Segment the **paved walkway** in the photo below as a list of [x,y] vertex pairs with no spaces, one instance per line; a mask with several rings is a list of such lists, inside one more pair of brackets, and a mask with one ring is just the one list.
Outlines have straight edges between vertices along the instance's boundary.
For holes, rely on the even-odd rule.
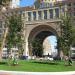
[[75,75],[75,71],[63,72],[24,72],[12,71],[1,71],[0,69],[0,75]]

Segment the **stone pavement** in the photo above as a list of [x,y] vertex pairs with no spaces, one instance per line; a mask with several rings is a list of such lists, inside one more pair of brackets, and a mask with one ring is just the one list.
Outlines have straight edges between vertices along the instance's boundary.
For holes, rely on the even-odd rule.
[[0,70],[0,75],[75,75],[75,71],[63,72],[25,72],[13,71],[4,71]]

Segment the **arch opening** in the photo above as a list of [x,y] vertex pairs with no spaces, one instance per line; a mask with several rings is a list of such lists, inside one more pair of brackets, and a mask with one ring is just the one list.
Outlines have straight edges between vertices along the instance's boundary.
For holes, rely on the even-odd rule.
[[57,37],[53,35],[46,37],[44,41],[43,42],[43,47],[44,47],[43,51],[43,55],[47,56],[48,54],[52,57],[56,57],[58,52],[57,51]]
[[[58,35],[57,35],[57,32],[52,28],[50,26],[47,26],[47,25],[42,25],[42,26],[39,26],[35,28],[30,32],[29,38],[28,38],[28,44],[30,45],[28,47],[29,47],[29,54],[31,57],[33,55],[41,57],[45,55],[49,55],[50,53],[48,52],[46,53],[45,49],[44,49],[44,45],[43,44],[46,38],[51,36],[55,36],[57,38]],[[33,46],[33,44],[36,45],[36,47],[35,46]],[[40,48],[38,48],[38,45],[41,45],[39,46]],[[46,44],[46,43],[45,44]],[[37,45],[36,44],[37,44]],[[57,46],[57,45],[56,46]],[[37,50],[36,50],[37,49]],[[41,49],[41,50],[40,50]]]

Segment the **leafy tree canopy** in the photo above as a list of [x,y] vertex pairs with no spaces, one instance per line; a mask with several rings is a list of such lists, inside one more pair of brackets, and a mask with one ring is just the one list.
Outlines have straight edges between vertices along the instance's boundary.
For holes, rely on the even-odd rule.
[[22,35],[23,27],[23,23],[20,15],[13,15],[9,17],[8,20],[8,24],[7,25],[9,33],[8,31],[8,33],[6,42],[8,47],[10,48],[15,46],[19,48],[20,50],[22,48],[23,38],[23,33]]

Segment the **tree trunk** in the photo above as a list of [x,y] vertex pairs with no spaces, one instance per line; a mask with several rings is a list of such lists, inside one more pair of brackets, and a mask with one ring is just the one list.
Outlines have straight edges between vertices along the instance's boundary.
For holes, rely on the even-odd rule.
[[5,46],[6,37],[8,32],[8,28],[6,28],[5,33],[4,31],[3,38],[1,43],[0,54],[0,61],[2,61],[2,54],[3,50],[2,52],[4,46]]

